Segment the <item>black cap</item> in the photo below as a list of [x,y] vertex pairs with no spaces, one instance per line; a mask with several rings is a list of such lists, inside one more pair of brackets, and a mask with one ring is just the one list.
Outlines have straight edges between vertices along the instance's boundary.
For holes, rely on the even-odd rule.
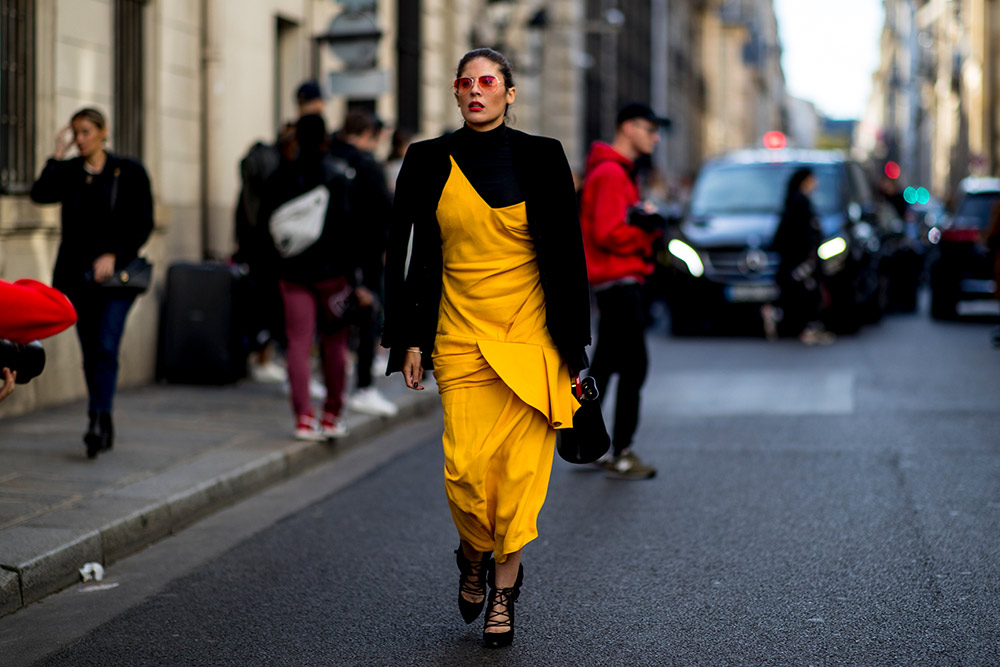
[[297,90],[296,95],[296,99],[299,104],[301,104],[318,99],[322,99],[322,93],[320,88],[314,79],[301,84]]
[[616,123],[616,127],[620,127],[624,122],[635,119],[643,119],[664,128],[669,128],[673,122],[669,118],[656,115],[652,108],[645,104],[639,103],[630,103],[622,107],[617,114]]

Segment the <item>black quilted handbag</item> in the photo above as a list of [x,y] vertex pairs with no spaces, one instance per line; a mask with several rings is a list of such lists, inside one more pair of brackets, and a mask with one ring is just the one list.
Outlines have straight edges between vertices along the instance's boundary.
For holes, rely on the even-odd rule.
[[606,453],[610,448],[611,440],[605,424],[595,380],[589,376],[581,378],[577,375],[572,382],[574,394],[581,406],[574,415],[572,429],[558,429],[557,450],[561,458],[573,464],[585,464],[594,462]]

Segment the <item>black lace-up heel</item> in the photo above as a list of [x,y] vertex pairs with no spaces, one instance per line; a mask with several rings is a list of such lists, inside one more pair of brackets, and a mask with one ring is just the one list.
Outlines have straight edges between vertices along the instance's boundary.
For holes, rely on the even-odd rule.
[[[490,589],[484,627],[483,637],[484,645],[489,648],[499,648],[511,645],[514,634],[514,604],[518,598],[523,579],[523,566],[519,566],[517,578],[513,587],[507,588],[495,588],[495,563],[491,562],[488,571],[488,580]],[[494,628],[508,628],[503,632],[487,632]],[[502,611],[496,608],[502,606]]]
[[[487,554],[478,562],[472,562],[466,558],[461,547],[455,550],[457,564],[461,573],[458,600],[458,605],[463,618],[468,625],[478,618],[485,604],[486,596],[486,571],[491,560],[491,556]],[[480,597],[479,602],[473,602],[466,599],[463,594]]]

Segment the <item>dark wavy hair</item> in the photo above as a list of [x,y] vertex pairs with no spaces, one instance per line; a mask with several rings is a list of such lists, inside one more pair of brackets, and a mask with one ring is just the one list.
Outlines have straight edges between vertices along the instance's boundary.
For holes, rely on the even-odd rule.
[[478,48],[467,52],[460,60],[456,72],[456,78],[461,77],[461,73],[469,62],[477,58],[484,58],[489,60],[496,64],[500,70],[506,88],[511,88],[515,87],[514,80],[510,63],[504,55],[490,48]]
[[[515,87],[514,79],[510,63],[504,55],[493,49],[484,47],[469,51],[463,55],[458,64],[456,71],[456,78],[461,77],[464,69],[472,60],[479,58],[484,58],[492,62],[497,65],[504,81],[504,88],[510,89]],[[510,104],[506,105],[504,115],[507,116]]]
[[813,170],[808,167],[801,167],[793,173],[788,182],[786,194],[786,202],[796,194],[800,193],[801,187],[805,180],[814,174]]

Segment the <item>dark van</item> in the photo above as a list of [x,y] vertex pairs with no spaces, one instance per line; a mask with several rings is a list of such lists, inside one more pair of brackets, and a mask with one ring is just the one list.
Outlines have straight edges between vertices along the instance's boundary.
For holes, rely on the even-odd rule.
[[720,322],[749,324],[760,329],[760,306],[777,298],[776,274],[780,258],[770,247],[779,221],[789,178],[799,167],[811,167],[818,179],[818,188],[810,195],[826,239],[819,250],[831,300],[826,327],[839,332],[854,332],[862,323],[879,319],[885,309],[889,280],[881,263],[891,249],[887,241],[894,223],[900,227],[902,223],[873,189],[862,167],[836,151],[770,150],[740,150],[705,163],[697,176],[688,210],[678,225],[669,230],[661,262],[667,265],[666,299],[670,312],[672,334],[696,334]]

